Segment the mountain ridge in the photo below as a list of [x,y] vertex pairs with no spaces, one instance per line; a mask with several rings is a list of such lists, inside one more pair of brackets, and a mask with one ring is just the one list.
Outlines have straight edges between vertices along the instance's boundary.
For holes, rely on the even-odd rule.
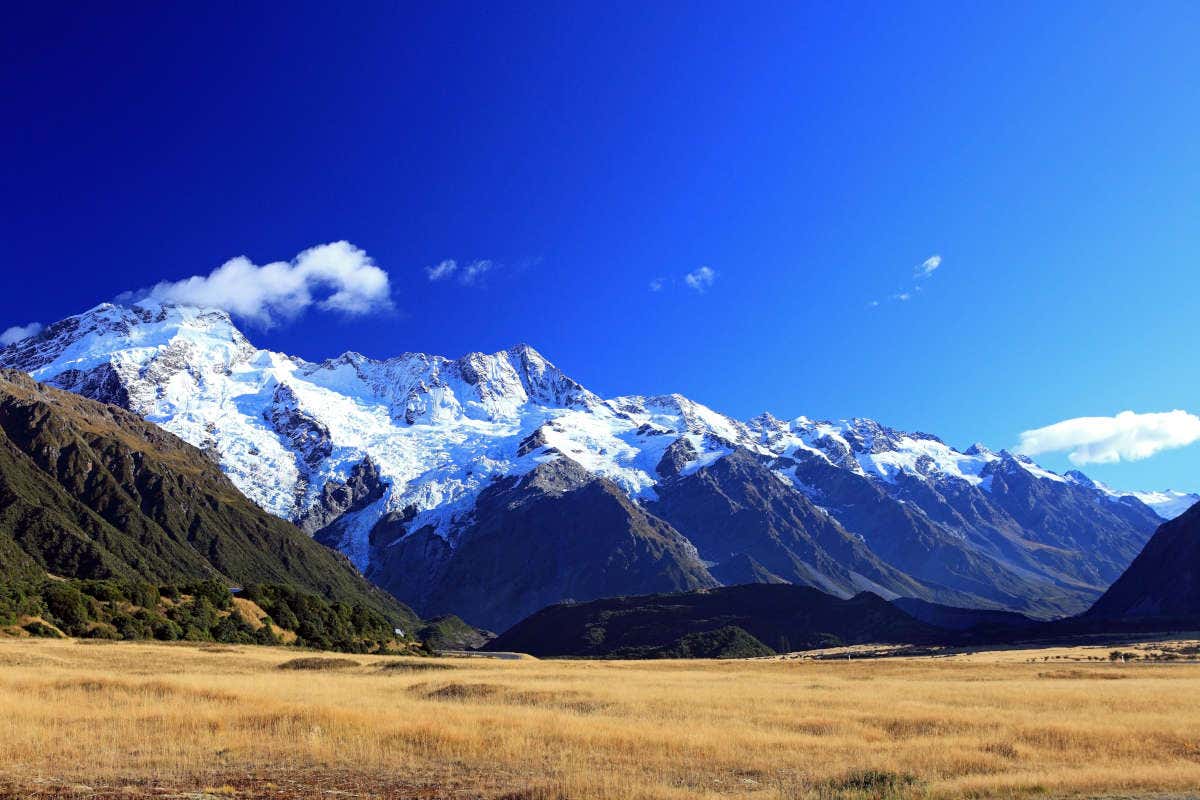
[[[665,508],[668,494],[703,470],[724,470],[746,454],[756,462],[754,482],[776,481],[750,511],[736,502],[742,517],[754,516],[755,552],[727,552],[723,558],[746,556],[730,574],[776,580],[784,562],[764,565],[770,539],[804,542],[830,520],[866,548],[861,564],[879,560],[875,573],[906,585],[925,600],[945,599],[1047,617],[1080,612],[1128,565],[1161,519],[1139,499],[1042,469],[1027,458],[978,446],[959,452],[931,433],[905,433],[866,419],[822,423],[801,416],[786,422],[765,413],[742,423],[679,395],[598,397],[527,345],[453,359],[413,352],[378,361],[352,352],[318,363],[255,348],[223,311],[182,306],[103,304],[0,350],[0,365],[23,370],[54,385],[127,408],[199,447],[261,508],[296,522],[346,554],[361,571],[378,575],[397,569],[396,547],[414,554],[404,569],[432,586],[433,575],[449,574],[460,543],[477,528],[476,505],[497,483],[527,475],[549,462],[566,459],[619,490],[630,500],[620,525]],[[810,549],[801,557],[793,547],[793,578],[849,594],[862,587],[832,576],[846,567]],[[703,520],[664,523],[687,539],[704,539]],[[518,551],[536,546],[513,531],[509,546]],[[1045,502],[1045,518],[1029,516],[1026,505]],[[740,491],[731,485],[708,487],[712,497]],[[781,504],[793,509],[763,524]],[[1096,519],[1075,530],[1067,520]]]
[[199,450],[129,411],[40,384],[21,372],[0,369],[0,554],[5,554],[2,576],[6,581],[53,576],[82,579],[122,579],[164,584],[216,579],[227,585],[276,584],[294,587],[334,601],[358,603],[400,623],[414,624],[417,616],[361,577],[343,557],[310,539],[292,525],[265,512],[243,497],[227,476]]

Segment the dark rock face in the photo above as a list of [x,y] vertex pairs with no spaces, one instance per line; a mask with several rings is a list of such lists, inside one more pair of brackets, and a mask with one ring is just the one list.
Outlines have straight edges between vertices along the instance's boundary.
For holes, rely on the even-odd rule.
[[313,470],[333,453],[329,429],[318,420],[301,409],[295,394],[286,384],[280,384],[275,390],[270,408],[264,412],[264,417],[289,444],[289,449],[295,452],[302,469]]
[[646,507],[688,537],[706,560],[722,563],[737,555],[749,556],[768,573],[798,585],[814,587],[841,597],[849,597],[867,589],[892,597],[900,595],[951,598],[955,593],[927,586],[882,561],[870,548],[807,498],[783,482],[757,456],[740,449],[687,476],[663,481],[657,489],[659,499]]
[[322,534],[326,528],[343,516],[360,510],[382,498],[387,490],[387,484],[383,482],[377,467],[368,456],[353,467],[347,480],[343,483],[328,481],[323,488],[322,493],[315,503],[302,514],[297,521],[297,526],[308,534],[316,534],[319,541],[323,542],[333,537]]
[[[524,477],[500,479],[479,495],[472,520],[461,532],[453,549],[431,529],[418,530],[382,549],[370,577],[429,616],[452,611],[472,624],[500,630],[544,606],[570,599],[583,600],[646,591],[676,591],[717,585],[686,540],[668,524],[643,511],[611,482],[594,476],[569,459],[562,457],[540,465]],[[378,540],[395,539],[392,534]]]
[[697,458],[698,454],[696,449],[689,439],[682,436],[670,444],[666,449],[656,468],[658,475],[664,478],[672,478],[678,476],[687,464]]
[[58,388],[76,393],[97,401],[126,408],[130,408],[130,396],[119,376],[110,364],[104,364],[87,371],[68,370],[54,377],[50,384]]
[[1145,547],[1125,572],[1104,594],[1083,617],[1092,619],[1111,620],[1132,620],[1152,618],[1185,619],[1200,619],[1200,503],[1158,528]]
[[545,430],[545,425],[538,427],[534,432],[522,439],[518,446],[517,456],[522,457],[546,447],[548,442]]

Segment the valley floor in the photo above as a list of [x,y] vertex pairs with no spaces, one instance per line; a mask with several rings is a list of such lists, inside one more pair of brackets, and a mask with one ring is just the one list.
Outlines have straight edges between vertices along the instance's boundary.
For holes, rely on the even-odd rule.
[[290,649],[0,639],[0,797],[485,798],[891,798],[1190,795],[1200,784],[1200,663],[1111,661],[1104,651],[978,653],[956,657],[702,662],[600,662],[472,659],[409,659],[305,653]]

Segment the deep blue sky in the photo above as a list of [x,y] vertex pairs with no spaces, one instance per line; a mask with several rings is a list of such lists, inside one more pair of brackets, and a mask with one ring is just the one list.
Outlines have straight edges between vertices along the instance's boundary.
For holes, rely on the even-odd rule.
[[[1200,267],[1200,11],[1196,4],[1014,4],[740,4],[360,4],[352,11],[259,3],[52,10],[9,9],[3,33],[4,187],[0,240],[0,327],[60,319],[128,289],[207,272],[236,254],[260,263],[289,258],[310,245],[346,238],[390,273],[396,312],[349,319],[315,311],[290,325],[247,331],[257,343],[319,360],[351,348],[379,357],[416,349],[453,356],[528,341],[590,388],[605,395],[678,391],[733,415],[871,416],[900,427],[933,431],[961,447],[976,439],[1006,447],[1025,429],[1084,415],[1200,409],[1195,349]],[[1085,469],[1124,488],[1200,488],[1200,444],[1140,461]],[[424,269],[447,258],[496,262],[481,286],[428,282]],[[936,253],[943,264],[908,302],[889,298],[914,287],[913,268]],[[682,277],[704,265],[717,273],[708,292],[692,291]],[[1062,470],[1067,460],[1048,454],[1038,460]]]

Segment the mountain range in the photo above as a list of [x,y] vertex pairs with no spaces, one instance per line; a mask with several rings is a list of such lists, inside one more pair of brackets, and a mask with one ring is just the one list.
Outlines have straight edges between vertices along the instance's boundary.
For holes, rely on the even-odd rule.
[[848,599],[864,591],[960,607],[1014,611],[1042,618],[1078,613],[1089,607],[1132,562],[1160,523],[1198,498],[1180,493],[1122,494],[1075,472],[1058,475],[1019,455],[975,445],[960,451],[931,434],[899,431],[864,418],[833,422],[760,416],[738,421],[679,395],[600,398],[527,346],[451,359],[414,352],[379,361],[352,352],[320,363],[258,349],[221,310],[143,303],[98,306],[0,350],[0,367],[22,371],[49,385],[123,408],[192,444],[256,505],[344,553],[366,576],[426,617],[452,613],[497,631],[554,602],[754,583],[796,584]]

